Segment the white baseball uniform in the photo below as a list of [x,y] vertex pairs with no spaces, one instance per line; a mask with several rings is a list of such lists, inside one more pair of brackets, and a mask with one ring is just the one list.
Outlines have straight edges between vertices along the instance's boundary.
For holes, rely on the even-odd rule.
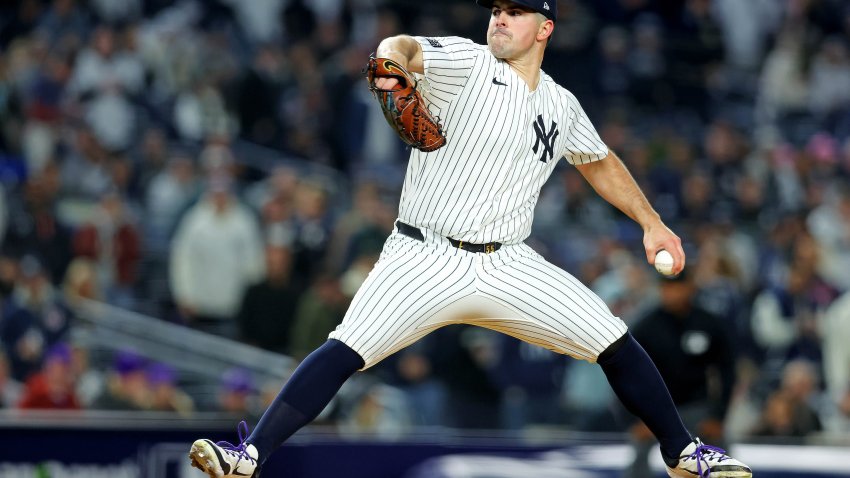
[[[496,330],[560,353],[593,362],[606,347],[627,332],[624,322],[613,315],[601,299],[571,275],[546,261],[523,242],[530,233],[534,210],[541,188],[562,156],[573,165],[603,159],[609,152],[574,96],[541,71],[540,82],[534,91],[504,62],[494,57],[487,47],[459,37],[416,37],[423,50],[424,69],[423,94],[433,114],[441,118],[448,143],[430,154],[412,150],[400,201],[399,220],[422,236],[418,239],[402,233],[399,226],[386,242],[378,262],[356,294],[342,323],[329,335],[361,354],[367,368],[442,326],[461,322]],[[495,252],[468,252],[462,244],[501,243]],[[448,238],[461,241],[459,249]]]

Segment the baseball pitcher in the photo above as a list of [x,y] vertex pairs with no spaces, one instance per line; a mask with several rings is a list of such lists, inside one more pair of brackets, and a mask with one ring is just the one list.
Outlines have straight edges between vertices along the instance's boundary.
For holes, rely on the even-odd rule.
[[652,263],[657,252],[665,249],[674,257],[673,273],[681,271],[686,261],[680,240],[661,220],[618,157],[601,140],[576,98],[541,70],[542,58],[556,21],[556,0],[477,0],[491,12],[485,46],[460,37],[391,37],[382,41],[366,67],[370,86],[388,121],[411,149],[394,231],[386,241],[379,260],[356,295],[342,323],[330,335],[329,340],[303,361],[249,436],[243,421],[238,445],[201,439],[191,445],[191,462],[213,478],[258,476],[261,464],[292,434],[315,418],[352,374],[370,367],[440,327],[460,323],[486,327],[557,352],[600,365],[618,397],[656,435],[670,477],[751,477],[750,469],[720,449],[704,444],[687,431],[655,366],[620,318],[613,316],[606,304],[575,277],[550,263],[524,243],[531,230],[535,206],[542,186],[562,157],[575,167],[601,196],[643,227],[646,259]]

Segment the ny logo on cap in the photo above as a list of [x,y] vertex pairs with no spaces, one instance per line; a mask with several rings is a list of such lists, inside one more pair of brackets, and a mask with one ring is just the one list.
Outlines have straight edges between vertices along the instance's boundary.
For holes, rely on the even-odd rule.
[[543,4],[543,8],[546,10],[550,10],[550,8],[547,2],[544,2]]

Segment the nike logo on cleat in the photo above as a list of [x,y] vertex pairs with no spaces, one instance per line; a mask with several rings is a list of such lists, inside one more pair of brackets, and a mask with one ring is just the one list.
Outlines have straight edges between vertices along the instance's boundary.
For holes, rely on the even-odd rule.
[[222,469],[224,475],[229,474],[230,470],[230,466],[224,458],[216,446],[210,441],[206,440],[211,446],[210,447],[215,453],[218,459],[219,464]]
[[493,84],[503,86],[507,86],[507,83],[500,82],[497,78],[494,77],[493,80]]
[[239,463],[237,463],[236,466],[231,473],[232,475],[241,476],[252,476],[252,472],[246,473],[239,470]]

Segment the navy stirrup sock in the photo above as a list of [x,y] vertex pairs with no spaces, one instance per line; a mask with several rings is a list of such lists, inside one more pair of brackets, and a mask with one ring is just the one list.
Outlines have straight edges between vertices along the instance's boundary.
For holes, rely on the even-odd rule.
[[341,342],[331,339],[314,351],[298,366],[275,399],[263,415],[247,441],[257,448],[261,463],[276,449],[293,434],[318,416],[349,377],[364,366],[364,361],[356,352]]
[[673,402],[665,383],[651,359],[640,344],[627,332],[600,355],[597,362],[602,368],[612,388],[627,410],[642,420],[658,439],[663,454],[670,458],[678,458],[680,452],[691,442],[692,438],[683,423]]

